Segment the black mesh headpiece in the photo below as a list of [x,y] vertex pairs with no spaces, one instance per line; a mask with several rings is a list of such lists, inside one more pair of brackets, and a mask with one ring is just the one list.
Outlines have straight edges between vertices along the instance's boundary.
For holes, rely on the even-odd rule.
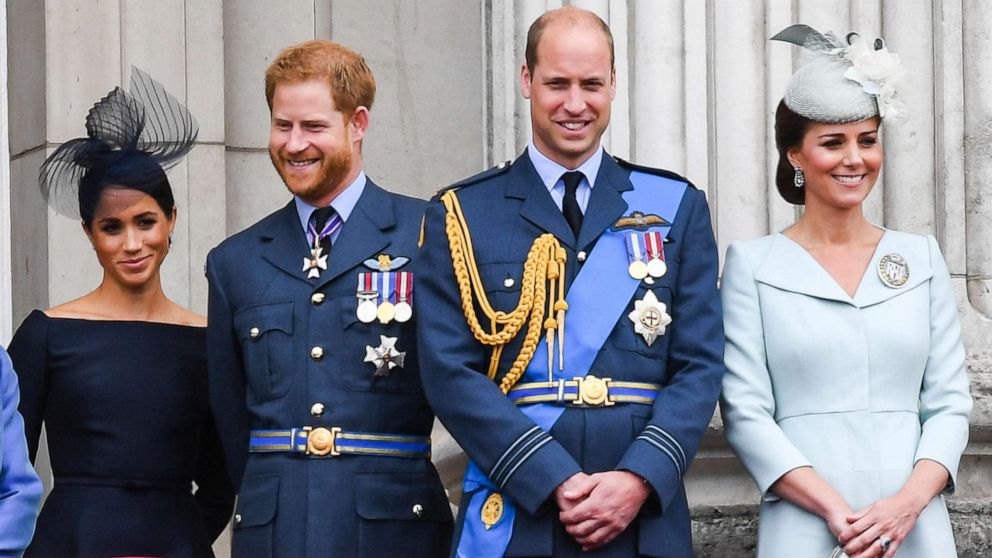
[[164,171],[177,163],[193,146],[198,133],[198,125],[184,105],[166,91],[164,87],[138,68],[132,67],[130,92],[116,87],[90,109],[86,119],[87,137],[73,139],[64,143],[49,156],[40,169],[39,180],[42,195],[56,212],[70,217],[91,216],[105,186],[137,189],[157,199],[172,198],[171,190]]

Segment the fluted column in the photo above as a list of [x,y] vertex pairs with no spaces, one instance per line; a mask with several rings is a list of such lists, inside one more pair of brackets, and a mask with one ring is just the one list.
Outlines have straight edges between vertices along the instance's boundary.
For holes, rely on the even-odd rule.
[[966,269],[968,298],[972,306],[987,318],[992,318],[992,236],[992,146],[992,4],[978,0],[967,0],[964,4],[964,34],[963,41],[965,116],[965,168],[966,172],[965,191],[966,210],[965,215],[965,237],[967,241]]

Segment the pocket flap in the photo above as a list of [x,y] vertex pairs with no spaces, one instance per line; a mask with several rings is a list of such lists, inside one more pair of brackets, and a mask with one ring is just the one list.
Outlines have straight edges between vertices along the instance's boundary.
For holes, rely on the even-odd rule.
[[262,477],[245,477],[237,501],[236,517],[240,516],[240,520],[235,522],[234,529],[238,529],[263,525],[271,522],[274,517],[278,502],[279,476],[266,476]]
[[251,339],[258,338],[266,332],[276,330],[289,334],[293,334],[293,301],[253,306],[239,310],[235,315],[233,320],[237,335],[241,339]]
[[449,504],[439,480],[435,475],[423,473],[365,473],[356,476],[356,512],[363,518],[371,520],[408,520],[451,521],[451,514]]

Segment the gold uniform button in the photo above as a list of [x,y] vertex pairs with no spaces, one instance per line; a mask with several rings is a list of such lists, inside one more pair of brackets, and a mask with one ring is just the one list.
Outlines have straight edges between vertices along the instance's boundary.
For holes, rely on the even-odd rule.
[[420,518],[423,516],[424,510],[423,506],[420,504],[415,504],[412,509],[413,514],[418,518]]
[[324,302],[326,297],[324,293],[314,293],[311,297],[311,302],[315,305],[319,305]]
[[579,251],[577,254],[577,260],[580,262],[584,262],[587,258],[587,253],[584,251]]
[[259,337],[261,332],[259,328],[257,327],[251,327],[249,331],[249,336],[254,339]]
[[320,418],[325,412],[325,407],[323,403],[317,402],[312,405],[310,409],[310,414],[314,417]]
[[234,519],[235,524],[239,524],[242,522],[242,518],[241,514],[235,514]]
[[324,355],[324,351],[322,347],[318,346],[313,346],[310,351],[310,355],[313,360],[321,360]]

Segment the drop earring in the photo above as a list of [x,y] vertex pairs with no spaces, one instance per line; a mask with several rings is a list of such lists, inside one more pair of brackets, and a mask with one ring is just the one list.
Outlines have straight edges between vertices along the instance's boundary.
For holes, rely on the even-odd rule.
[[803,188],[805,184],[805,179],[803,171],[800,167],[797,166],[793,168],[795,172],[794,177],[794,186],[797,188]]

